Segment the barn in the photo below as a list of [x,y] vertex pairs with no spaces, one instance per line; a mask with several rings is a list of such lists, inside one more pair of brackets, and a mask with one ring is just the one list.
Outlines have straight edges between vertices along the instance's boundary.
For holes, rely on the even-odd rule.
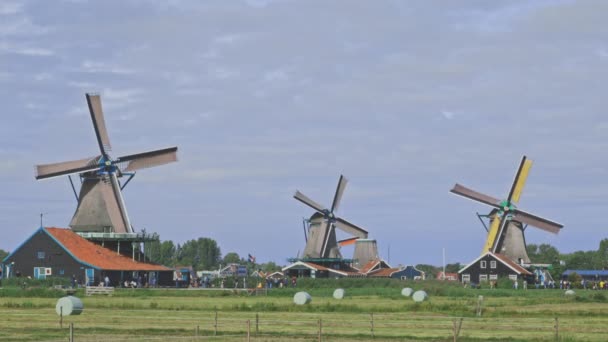
[[533,273],[532,273],[520,265],[514,262],[508,257],[498,253],[486,252],[469,264],[462,268],[459,272],[461,282],[466,283],[474,283],[478,284],[483,282],[492,281],[496,281],[500,278],[508,278],[514,281],[519,280],[533,280]]
[[70,229],[50,227],[41,227],[2,261],[5,277],[21,276],[42,279],[49,277],[61,277],[70,278],[74,277],[79,284],[94,285],[101,283],[107,275],[110,280],[110,286],[119,286],[126,281],[135,281],[139,279],[147,279],[151,285],[171,285],[173,281],[173,270],[161,265],[137,261],[87,240],[75,233]]

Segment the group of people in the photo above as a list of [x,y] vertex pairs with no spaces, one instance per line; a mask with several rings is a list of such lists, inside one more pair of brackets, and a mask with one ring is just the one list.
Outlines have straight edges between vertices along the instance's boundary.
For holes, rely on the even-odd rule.
[[[581,288],[586,289],[600,290],[604,290],[608,289],[608,281],[601,280],[599,281],[591,281],[583,279],[580,280]],[[571,283],[567,281],[563,281],[567,283],[568,289],[570,288],[571,284]]]

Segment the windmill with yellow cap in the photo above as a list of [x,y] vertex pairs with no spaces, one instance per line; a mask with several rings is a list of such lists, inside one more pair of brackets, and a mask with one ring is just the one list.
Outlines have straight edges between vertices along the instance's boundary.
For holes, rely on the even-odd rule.
[[530,263],[526,248],[524,232],[528,225],[555,234],[559,233],[563,225],[522,210],[516,206],[519,202],[525,183],[533,162],[524,155],[507,198],[502,200],[474,191],[457,183],[450,191],[455,194],[483,203],[492,207],[492,211],[488,216],[492,222],[487,230],[487,237],[481,254],[489,252],[501,254],[518,263]]

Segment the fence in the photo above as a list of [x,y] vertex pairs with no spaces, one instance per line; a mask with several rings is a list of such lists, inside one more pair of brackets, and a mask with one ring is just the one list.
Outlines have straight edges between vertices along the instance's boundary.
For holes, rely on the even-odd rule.
[[337,341],[383,339],[430,339],[456,342],[461,338],[473,338],[479,340],[494,338],[505,339],[559,341],[564,339],[562,334],[566,334],[565,340],[573,340],[581,330],[585,330],[586,336],[583,340],[594,340],[603,341],[608,333],[608,327],[591,322],[587,325],[578,323],[575,325],[569,324],[567,319],[503,318],[472,318],[437,316],[412,316],[405,314],[372,314],[361,315],[355,320],[340,320],[338,312],[331,318],[315,318],[313,313],[308,319],[288,320],[266,319],[263,314],[255,313],[248,319],[235,319],[228,317],[232,314],[216,312],[187,329],[176,330],[170,335],[138,334],[128,333],[124,335],[107,332],[102,335],[97,335],[88,327],[70,323],[68,337],[69,342],[76,340],[99,341],[161,341],[169,339],[177,341],[282,341],[286,339],[295,340]]

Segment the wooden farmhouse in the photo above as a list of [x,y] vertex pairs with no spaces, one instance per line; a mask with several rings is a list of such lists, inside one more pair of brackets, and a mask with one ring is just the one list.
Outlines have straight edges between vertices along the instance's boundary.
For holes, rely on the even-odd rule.
[[70,229],[41,227],[2,261],[5,277],[19,276],[40,279],[51,277],[75,278],[78,283],[84,285],[97,285],[104,281],[106,275],[110,280],[110,286],[120,286],[126,281],[130,282],[145,279],[151,285],[171,285],[173,281],[173,270],[161,265],[137,261],[87,240],[75,233]]
[[473,283],[477,284],[490,281],[496,281],[500,278],[508,278],[514,281],[519,280],[531,280],[534,274],[505,256],[498,253],[486,252],[458,272],[460,276],[460,281],[464,283]]

